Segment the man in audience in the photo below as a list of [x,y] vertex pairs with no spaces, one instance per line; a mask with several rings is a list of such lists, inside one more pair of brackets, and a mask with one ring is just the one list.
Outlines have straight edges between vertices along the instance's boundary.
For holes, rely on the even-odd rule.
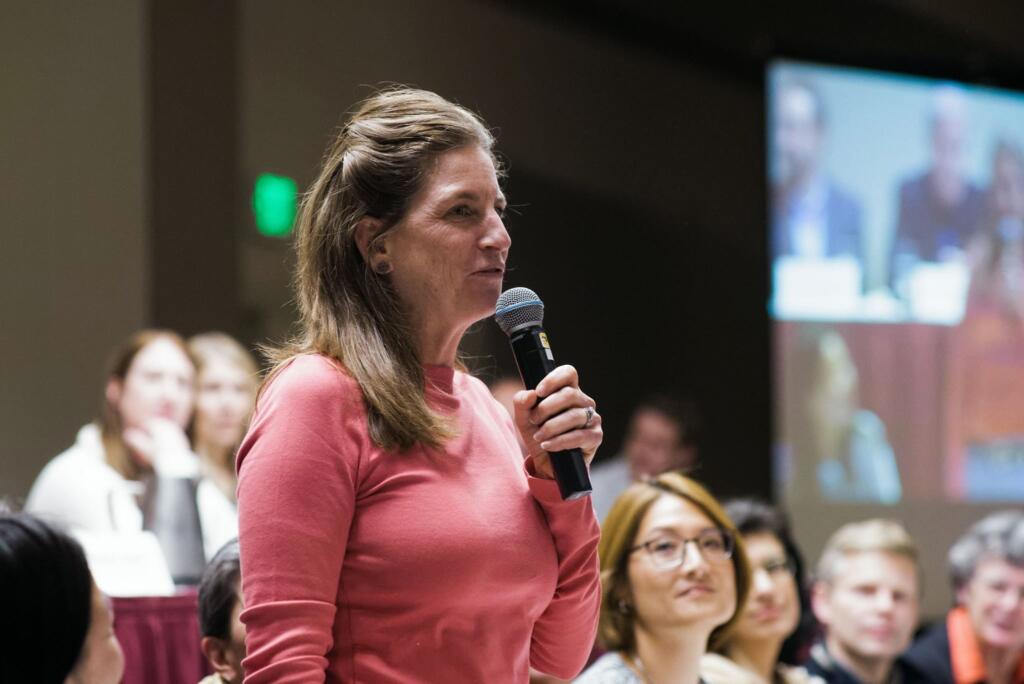
[[592,466],[590,474],[593,488],[592,498],[598,519],[602,521],[617,497],[632,483],[673,470],[687,471],[695,465],[697,456],[696,444],[698,423],[697,411],[691,402],[656,395],[642,402],[634,409],[620,454],[609,460]]
[[822,167],[826,128],[824,109],[821,95],[813,83],[803,80],[794,80],[781,84],[775,99],[774,120],[774,227],[773,236],[775,256],[792,256],[815,259],[849,256],[861,261],[861,211],[859,202],[829,178]]
[[239,617],[242,610],[240,586],[240,569],[238,541],[234,540],[224,545],[215,555],[205,569],[199,588],[199,615],[202,650],[215,673],[202,680],[201,684],[242,684],[243,677],[242,661],[246,655],[245,640],[245,628]]
[[906,530],[896,522],[880,519],[846,524],[833,534],[827,543],[819,562],[812,597],[813,612],[824,628],[824,638],[813,646],[806,669],[829,684],[886,684],[902,682],[895,660],[910,642],[918,617],[919,575],[917,548]]
[[991,514],[974,525],[954,544],[949,553],[949,565],[957,604],[947,615],[945,620],[928,631],[903,655],[907,684],[1019,684],[1024,681],[1024,510],[1010,510]]
[[940,86],[935,90],[932,100],[929,127],[930,166],[919,174],[903,182],[900,187],[897,224],[892,245],[890,280],[899,293],[901,282],[918,261],[935,262],[956,258],[963,250],[969,237],[978,226],[984,207],[983,191],[966,177],[964,166],[968,129],[967,104],[963,91],[953,86]]

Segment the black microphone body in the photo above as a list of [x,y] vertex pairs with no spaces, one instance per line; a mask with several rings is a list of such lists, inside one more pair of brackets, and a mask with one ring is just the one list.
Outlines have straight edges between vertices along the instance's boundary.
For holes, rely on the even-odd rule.
[[[535,389],[538,383],[556,367],[553,354],[545,332],[540,325],[530,325],[513,331],[509,336],[512,348],[523,382],[527,389]],[[568,500],[590,495],[592,488],[586,464],[581,449],[575,448],[570,450],[550,453],[550,458],[562,498]]]

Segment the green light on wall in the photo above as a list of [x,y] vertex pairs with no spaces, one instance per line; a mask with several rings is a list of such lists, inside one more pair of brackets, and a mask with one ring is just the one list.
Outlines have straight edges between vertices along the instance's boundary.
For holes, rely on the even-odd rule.
[[253,211],[258,231],[264,235],[272,237],[284,237],[290,234],[293,227],[297,209],[297,185],[294,180],[286,177],[266,173],[260,175],[255,182],[252,199]]

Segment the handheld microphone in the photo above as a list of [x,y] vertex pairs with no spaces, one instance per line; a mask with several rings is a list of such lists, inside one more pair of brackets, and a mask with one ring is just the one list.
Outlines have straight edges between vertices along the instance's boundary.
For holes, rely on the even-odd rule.
[[[533,291],[524,287],[516,287],[503,292],[497,301],[495,320],[504,333],[509,336],[511,345],[523,382],[527,389],[535,389],[538,383],[556,367],[553,354],[547,336],[542,327],[544,308],[543,303]],[[551,453],[550,458],[561,495],[564,500],[576,499],[591,494],[592,488],[582,450],[576,449]]]

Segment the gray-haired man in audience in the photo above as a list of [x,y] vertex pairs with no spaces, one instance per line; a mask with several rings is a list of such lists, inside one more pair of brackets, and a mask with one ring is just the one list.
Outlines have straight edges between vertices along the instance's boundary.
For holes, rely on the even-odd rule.
[[949,563],[957,605],[947,613],[946,619],[933,627],[920,638],[902,658],[908,684],[1017,684],[1024,681],[1024,510],[1008,510],[989,515],[971,527],[952,547],[949,554]]

